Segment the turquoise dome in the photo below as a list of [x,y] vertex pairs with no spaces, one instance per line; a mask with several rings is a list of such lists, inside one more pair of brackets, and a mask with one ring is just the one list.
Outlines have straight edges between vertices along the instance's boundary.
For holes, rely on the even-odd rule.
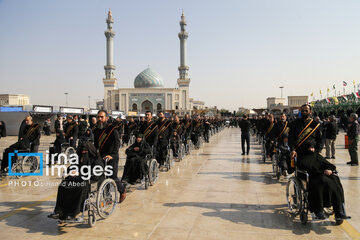
[[164,86],[164,84],[161,76],[149,67],[143,71],[136,76],[134,83],[134,87],[137,88],[159,88]]

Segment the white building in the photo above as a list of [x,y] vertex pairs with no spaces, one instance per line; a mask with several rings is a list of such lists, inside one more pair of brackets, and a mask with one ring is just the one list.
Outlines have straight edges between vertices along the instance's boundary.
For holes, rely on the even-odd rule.
[[12,105],[21,106],[29,105],[30,104],[30,100],[29,96],[22,94],[0,94],[0,106]]
[[186,23],[184,13],[182,13],[180,24],[181,30],[178,36],[180,40],[180,66],[178,67],[179,75],[176,88],[164,88],[163,78],[156,71],[149,67],[137,75],[134,81],[134,88],[116,88],[117,84],[117,80],[114,73],[115,69],[113,61],[113,39],[116,33],[112,30],[113,18],[110,10],[106,21],[108,26],[105,34],[107,41],[107,64],[105,67],[105,78],[103,79],[104,87],[104,109],[108,111],[118,111],[133,115],[143,113],[150,111],[154,112],[163,111],[172,112],[182,116],[187,113],[191,114],[191,110],[195,107],[203,108],[204,103],[199,101],[191,101],[189,97],[189,89],[190,79],[188,76],[189,67],[187,66],[186,49],[188,34],[185,29]]

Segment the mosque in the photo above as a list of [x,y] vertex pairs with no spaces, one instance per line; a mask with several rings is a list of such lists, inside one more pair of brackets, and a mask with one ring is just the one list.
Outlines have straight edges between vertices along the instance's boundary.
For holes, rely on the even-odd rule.
[[126,115],[136,116],[150,110],[154,113],[161,111],[173,113],[183,116],[186,114],[192,114],[193,109],[204,109],[204,102],[196,101],[189,97],[189,91],[190,79],[188,76],[188,70],[186,54],[187,52],[186,46],[188,35],[185,29],[187,25],[184,14],[182,12],[180,24],[181,30],[178,36],[180,40],[180,66],[178,67],[179,75],[176,88],[164,88],[164,83],[161,75],[149,67],[137,75],[134,81],[134,88],[117,88],[117,80],[114,73],[115,69],[113,61],[113,41],[115,34],[112,28],[114,21],[110,9],[106,20],[107,26],[105,33],[106,39],[107,59],[106,66],[104,66],[105,72],[105,78],[103,78],[104,90],[104,95],[103,108],[108,111],[119,111]]

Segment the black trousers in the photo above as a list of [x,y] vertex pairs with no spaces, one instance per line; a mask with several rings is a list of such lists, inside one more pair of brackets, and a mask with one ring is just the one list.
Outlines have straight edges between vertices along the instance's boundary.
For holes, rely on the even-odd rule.
[[245,142],[247,146],[246,151],[247,149],[246,153],[249,153],[250,149],[250,134],[249,132],[245,132],[241,134],[241,141],[242,153],[245,153]]
[[157,146],[157,158],[156,158],[160,166],[164,165],[165,159],[166,161],[167,151],[168,141],[165,139],[159,139]]
[[119,157],[116,157],[116,158],[109,160],[107,164],[108,165],[112,166],[113,170],[113,175],[109,177],[111,178],[116,182],[117,188],[120,193],[123,193],[125,191],[125,187],[124,186],[118,177],[118,167]]

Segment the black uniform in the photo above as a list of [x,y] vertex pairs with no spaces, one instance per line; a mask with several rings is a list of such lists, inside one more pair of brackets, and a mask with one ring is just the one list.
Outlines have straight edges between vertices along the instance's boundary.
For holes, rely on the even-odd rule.
[[241,138],[242,154],[245,154],[245,141],[246,143],[247,147],[246,151],[247,149],[246,153],[249,154],[250,148],[250,130],[252,126],[251,122],[250,121],[246,119],[241,119],[239,123],[239,126],[241,130]]
[[[157,146],[158,138],[158,128],[157,124],[153,121],[149,121],[149,122],[144,121],[140,127],[139,129],[139,133],[144,134],[144,138],[146,142],[150,145],[150,147],[155,147]],[[155,150],[154,148],[152,149]],[[153,154],[155,154],[154,152]]]
[[[76,143],[78,136],[79,131],[78,124],[74,121],[70,122],[72,123],[68,122],[67,123],[64,128],[65,140],[68,142],[70,142],[70,146],[74,148],[76,148]],[[69,138],[73,137],[72,138],[72,139]]]
[[113,175],[110,177],[115,180],[118,189],[121,194],[125,191],[124,187],[121,182],[117,177],[118,173],[119,151],[120,145],[120,141],[119,134],[116,128],[116,126],[108,123],[103,129],[95,128],[94,133],[94,141],[96,149],[98,149],[101,159],[109,155],[113,158],[107,162],[107,165],[111,165],[113,169]]
[[172,132],[172,126],[171,128],[172,123],[170,120],[164,119],[159,119],[156,123],[158,130],[158,134],[157,153],[157,160],[161,167],[163,165],[166,159],[167,153],[167,148]]

